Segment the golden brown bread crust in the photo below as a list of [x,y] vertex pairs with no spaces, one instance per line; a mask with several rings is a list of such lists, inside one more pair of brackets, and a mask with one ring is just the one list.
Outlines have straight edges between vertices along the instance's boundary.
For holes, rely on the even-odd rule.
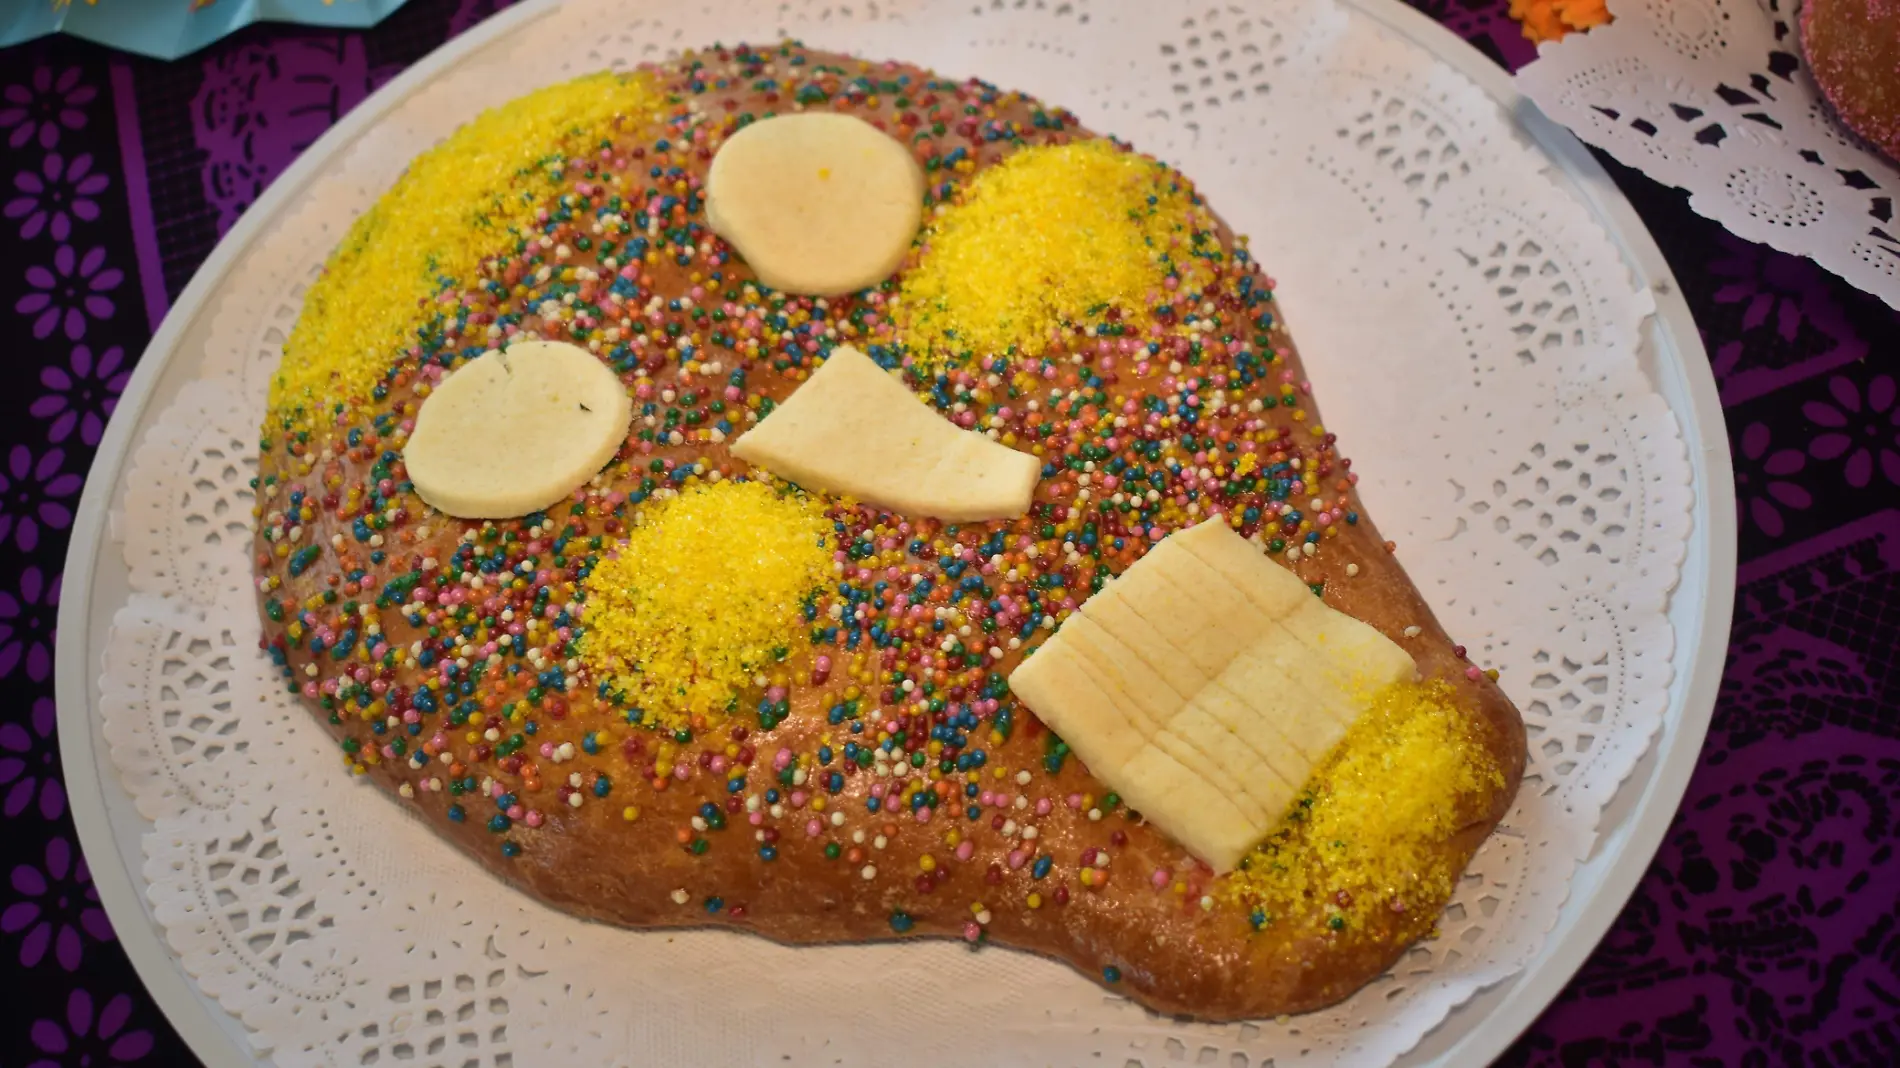
[[[1254,930],[1243,907],[1219,896],[1213,874],[1124,808],[1091,815],[1071,798],[1106,792],[1074,758],[1048,772],[1045,731],[1019,707],[1006,741],[987,744],[985,769],[1009,770],[994,786],[1000,801],[969,820],[960,788],[929,822],[865,807],[874,776],[853,769],[821,818],[810,811],[819,787],[784,794],[779,817],[764,803],[756,825],[736,799],[773,787],[773,756],[784,748],[803,755],[840,732],[824,715],[844,682],[842,669],[830,683],[794,687],[789,717],[764,732],[746,716],[701,731],[685,753],[726,753],[752,769],[742,795],[700,763],[690,778],[648,782],[657,736],[556,765],[536,755],[541,745],[580,744],[594,727],[621,722],[587,684],[549,698],[529,748],[503,756],[493,740],[441,727],[435,707],[421,715],[420,732],[373,734],[354,708],[312,706],[371,780],[408,798],[430,826],[504,880],[561,909],[628,927],[734,926],[790,944],[909,937],[970,937],[974,902],[989,910],[982,939],[1056,957],[1155,1010],[1220,1020],[1303,1012],[1342,999],[1389,966],[1444,905],[1430,900],[1342,933],[1291,921]],[[430,512],[411,495],[385,534],[390,558],[375,566],[353,533],[347,487],[400,475],[400,465],[371,470],[401,436],[373,434],[354,448],[337,441],[303,474],[281,448],[265,452],[261,529],[286,527],[278,515],[292,486],[305,487],[316,514],[303,522],[305,545],[344,544],[291,574],[279,546],[259,535],[258,566],[283,586],[261,593],[266,645],[283,657],[293,688],[337,675],[337,657],[310,650],[304,629],[290,634],[302,604],[320,604],[326,590],[368,604],[393,576],[429,556],[446,563],[467,525]],[[1425,676],[1447,680],[1503,779],[1441,851],[1459,871],[1510,805],[1523,767],[1525,738],[1517,712],[1491,679],[1470,671],[1363,510],[1295,569],[1333,605],[1374,625],[1413,654]],[[1069,116],[975,85],[935,87],[906,99],[852,92],[847,77],[809,71],[863,72],[857,61],[790,50],[760,58],[715,51],[672,64],[660,76],[713,117],[785,106],[759,72],[830,86],[828,105],[897,124],[905,111],[947,119],[933,151],[964,147],[980,169],[1018,144],[1053,143],[1084,135]],[[720,444],[630,446],[614,485],[630,490],[656,457],[743,468]],[[498,804],[479,794],[429,790],[427,781],[493,778],[546,819],[490,829]],[[387,668],[356,654],[393,701],[435,673],[409,665]],[[994,142],[955,105],[983,99],[998,121],[1019,121],[1019,136]],[[1277,372],[1305,378],[1276,308],[1268,303]],[[386,605],[373,613],[397,650],[429,636]],[[1145,376],[1104,374],[1110,398],[1152,393],[1166,366]],[[755,360],[747,390],[782,398],[796,382]],[[400,736],[417,745],[446,736],[420,768],[377,749]],[[662,258],[643,287],[664,297],[684,293],[690,282]],[[1075,877],[1086,850],[1107,851],[1106,881],[1086,888]],[[587,514],[570,520],[610,544],[625,531],[613,515]],[[1075,481],[1062,473],[1038,487],[1039,503],[1070,503]],[[1303,452],[1329,478],[1347,474],[1330,443]],[[578,558],[552,570],[556,609],[581,571]],[[722,807],[726,828],[693,831],[691,821],[707,802]],[[374,410],[400,412],[415,396],[405,376]],[[709,151],[674,153],[671,162],[703,177]],[[808,679],[812,647],[802,647],[789,663],[794,679]],[[524,331],[562,337],[559,325],[527,316]],[[583,804],[566,804],[567,775],[581,774]],[[599,800],[591,788],[597,774],[611,775],[611,794]],[[1033,848],[1001,827],[1036,826]],[[1265,415],[1290,430],[1296,418],[1283,407]],[[1185,890],[1161,889],[1150,878],[1159,870]],[[946,842],[952,829],[971,847],[965,857]],[[728,282],[751,277],[737,261],[726,266]],[[917,535],[943,537],[940,524],[917,523]],[[308,623],[330,620],[334,607],[309,610]],[[972,526],[961,541],[974,546],[989,530]],[[880,64],[878,77],[923,73]],[[684,313],[663,312],[665,320],[696,330]],[[1013,651],[992,667],[1005,674],[1021,655]],[[521,552],[548,551],[523,531]],[[1068,576],[1067,589],[1086,591],[1086,574]],[[1032,533],[1045,516],[1005,526]],[[1320,421],[1309,397],[1300,419]],[[808,58],[802,71],[786,64],[792,54]]]

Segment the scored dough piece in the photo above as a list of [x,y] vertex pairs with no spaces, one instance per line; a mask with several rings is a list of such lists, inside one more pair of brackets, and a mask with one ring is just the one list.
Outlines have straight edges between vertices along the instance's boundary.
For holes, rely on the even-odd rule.
[[[1373,629],[1326,606],[1299,578],[1266,558],[1221,522],[1211,521],[1165,538],[1116,580],[1085,601],[1030,660],[1059,657],[1017,690],[1032,710],[1073,726],[1055,728],[1088,761],[1083,745],[1110,746],[1122,764],[1102,767],[1103,779],[1190,851],[1212,864],[1229,866],[1277,825],[1318,764],[1329,756],[1380,686],[1416,674],[1411,658]],[[1092,700],[1114,706],[1105,711],[1077,713]],[[1228,812],[1237,812],[1244,825],[1232,825]],[[1110,737],[1089,740],[1091,730]]]
[[1243,656],[1236,659],[1216,682],[1238,697],[1263,719],[1284,734],[1289,742],[1312,764],[1318,764],[1346,732],[1346,722],[1318,706],[1319,701],[1342,701],[1336,692],[1314,690],[1305,685],[1305,680],[1288,676],[1262,657]]
[[[1169,579],[1175,568],[1199,564],[1191,556],[1163,539],[1113,583],[1127,605],[1187,654],[1196,667],[1209,677],[1218,675],[1241,649],[1252,643],[1271,622],[1239,601],[1238,597],[1225,601],[1212,589],[1207,598]],[[1226,610],[1216,617],[1212,605]]]
[[1268,821],[1277,821],[1290,801],[1298,784],[1289,784],[1251,749],[1204,709],[1191,705],[1180,712],[1163,733],[1185,742],[1222,773],[1225,778],[1258,809],[1260,817]]
[[484,353],[451,372],[423,400],[402,455],[409,479],[424,502],[449,515],[466,519],[498,519],[524,516],[558,503],[595,476],[625,442],[631,418],[631,398],[614,371],[589,351],[567,343],[533,340]]
[[1278,815],[1278,811],[1269,814],[1259,799],[1241,785],[1248,776],[1243,773],[1238,775],[1220,761],[1216,760],[1195,741],[1171,727],[1156,733],[1150,740],[1150,746],[1165,753],[1177,763],[1213,787],[1233,804],[1252,825],[1263,825]]
[[[1230,753],[1215,753],[1201,747],[1198,740],[1173,729],[1189,697],[1172,688],[1141,654],[1089,619],[1072,617],[1028,663],[1048,657],[1050,645],[1055,644],[1060,661],[1078,660],[1081,675],[1065,673],[1062,682],[1080,691],[1079,680],[1093,674],[1092,684],[1109,697],[1114,711],[1091,716],[1083,732],[1118,715],[1138,724],[1131,732],[1147,745],[1162,749],[1178,762],[1212,780],[1255,823],[1278,817],[1278,811],[1267,813],[1243,785],[1257,770],[1233,767]],[[1121,756],[1129,744],[1126,727],[1110,727],[1108,733],[1125,735],[1108,743],[1118,762],[1107,770],[1111,772],[1133,762]],[[1049,681],[1032,677],[1028,695],[1016,686],[1012,675],[1012,688],[1027,699],[1044,697]],[[1058,698],[1056,720],[1073,720],[1072,701]],[[1070,737],[1056,721],[1044,719],[1066,741]],[[1086,753],[1078,751],[1084,762],[1095,768]]]
[[1217,517],[1169,536],[1168,540],[1180,539],[1180,546],[1222,575],[1269,618],[1279,620],[1312,598],[1312,590],[1290,570],[1274,563],[1256,547],[1231,529],[1224,520]]
[[1224,728],[1264,766],[1291,789],[1298,790],[1310,775],[1312,763],[1289,742],[1281,732],[1238,696],[1217,683],[1203,688],[1183,712],[1206,715]]
[[898,513],[961,522],[1015,517],[1027,513],[1041,469],[1040,460],[953,425],[869,357],[851,346],[837,346],[813,375],[753,428],[731,444],[731,454],[806,487],[843,494]]
[[909,150],[900,142],[857,117],[824,111],[774,116],[751,123],[728,138],[713,157],[706,181],[706,211],[711,228],[737,250],[765,285],[794,294],[833,297],[882,282],[898,268],[920,228],[925,187],[924,174]]
[[1315,671],[1327,675],[1336,687],[1354,699],[1355,715],[1378,691],[1391,684],[1413,680],[1417,674],[1416,663],[1406,651],[1370,625],[1325,605],[1314,597],[1279,622],[1309,653]]
[[1112,776],[1146,745],[1149,731],[1121,710],[1126,698],[1106,690],[1072,648],[1057,634],[1013,670],[1008,681],[1014,694],[1071,747],[1076,756],[1098,776]]
[[[1219,519],[1212,519],[1166,538],[1221,575],[1265,614],[1276,620],[1293,640],[1289,643],[1277,638],[1254,646],[1255,653],[1270,655],[1289,676],[1317,688],[1317,676],[1325,676],[1335,688],[1355,698],[1347,707],[1328,701],[1324,706],[1349,724],[1380,687],[1415,677],[1417,667],[1409,654],[1372,627],[1323,603],[1298,576],[1267,558]],[[1185,574],[1181,569],[1171,569],[1170,577]]]
[[1159,749],[1150,748],[1142,752],[1127,768],[1128,787],[1117,789],[1129,805],[1219,873],[1231,871],[1270,827],[1248,820],[1238,807],[1227,797]]
[[1194,642],[1234,657],[1270,630],[1275,620],[1263,612],[1226,578],[1184,548],[1176,546],[1160,578],[1200,607]]
[[1180,645],[1158,630],[1128,604],[1119,579],[1087,599],[1081,609],[1082,613],[1136,652],[1179,694],[1189,698],[1200,690],[1212,676],[1198,665]]
[[1120,641],[1085,616],[1073,614],[1063,625],[1060,634],[1098,677],[1125,696],[1129,702],[1124,710],[1132,716],[1137,715],[1149,725],[1149,735],[1166,726],[1187,702],[1188,696],[1174,691],[1153,668]]
[[[1342,673],[1333,670],[1281,625],[1277,624],[1272,634],[1250,648],[1247,655],[1258,658],[1315,698],[1313,707],[1348,727],[1357,717],[1364,703],[1352,697],[1358,687],[1342,685]],[[1307,597],[1313,599],[1309,590]]]

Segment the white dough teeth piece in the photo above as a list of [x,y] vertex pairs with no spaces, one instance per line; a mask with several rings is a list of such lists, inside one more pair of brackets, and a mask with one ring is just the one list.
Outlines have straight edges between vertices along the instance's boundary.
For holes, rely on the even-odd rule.
[[1171,729],[1158,732],[1149,742],[1152,747],[1160,750],[1195,776],[1214,788],[1232,804],[1251,825],[1265,825],[1270,819],[1257,800],[1240,788],[1239,781],[1223,767],[1216,763],[1192,741]]
[[1165,733],[1186,742],[1218,771],[1238,794],[1246,798],[1258,811],[1258,818],[1270,823],[1276,822],[1283,815],[1296,787],[1287,783],[1249,748],[1203,709],[1190,705],[1175,718]]
[[1200,609],[1193,618],[1198,625],[1191,638],[1194,643],[1218,656],[1232,658],[1272,629],[1274,621],[1261,611],[1226,578],[1186,550],[1177,546],[1159,577]]
[[1279,620],[1312,598],[1312,591],[1293,571],[1272,562],[1257,548],[1230,528],[1224,520],[1217,517],[1170,536],[1167,540],[1180,539],[1181,547],[1223,576],[1270,619]]
[[1191,696],[1204,686],[1212,676],[1200,668],[1179,644],[1169,639],[1128,605],[1120,582],[1110,583],[1083,603],[1082,613],[1136,652],[1179,694]]
[[1212,521],[1170,536],[1073,613],[1010,680],[1023,702],[1054,727],[1086,763],[1090,751],[1107,752],[1098,775],[1179,844],[1219,870],[1226,870],[1278,825],[1316,767],[1331,753],[1380,687],[1416,676],[1412,659],[1375,629],[1325,606],[1298,577],[1269,560],[1222,523]]
[[1302,698],[1283,697],[1273,706],[1271,716],[1237,687],[1244,685],[1235,677],[1225,681],[1216,679],[1203,693],[1208,699],[1198,706],[1240,738],[1283,778],[1296,787],[1304,783],[1321,758],[1310,754],[1314,744],[1295,741],[1294,734],[1304,736],[1311,732],[1293,726],[1290,721],[1297,717],[1315,715],[1301,706]]
[[1010,674],[1009,683],[1013,694],[1066,743],[1083,763],[1098,777],[1113,777],[1146,745],[1148,731],[1121,710],[1126,698],[1109,691],[1098,682],[1089,668],[1059,636],[1054,636]]
[[1291,744],[1281,732],[1243,700],[1216,683],[1203,688],[1182,715],[1206,716],[1227,731],[1249,753],[1276,778],[1293,791],[1301,788],[1310,774],[1313,764]]
[[1210,615],[1221,621],[1248,620],[1248,628],[1257,632],[1270,618],[1258,608],[1227,578],[1209,565],[1184,545],[1177,543],[1170,546],[1164,559],[1168,566],[1162,569],[1163,576],[1185,590],[1202,604],[1202,616]]
[[1314,663],[1363,706],[1381,689],[1395,683],[1412,681],[1417,675],[1416,663],[1404,649],[1370,625],[1326,605],[1314,597],[1280,622],[1311,655]]
[[1317,692],[1308,688],[1303,679],[1291,678],[1272,667],[1267,660],[1254,656],[1243,656],[1236,659],[1216,682],[1238,697],[1284,735],[1294,748],[1316,766],[1345,734],[1347,724],[1319,705],[1323,701],[1340,701],[1339,695],[1330,691]]
[[1209,676],[1215,675],[1268,624],[1255,613],[1215,616],[1206,601],[1193,595],[1169,577],[1177,567],[1195,563],[1183,550],[1164,539],[1112,583],[1127,605],[1187,654],[1194,666]]
[[[1331,690],[1351,698],[1350,702],[1325,701],[1321,705],[1348,726],[1377,691],[1388,684],[1414,679],[1417,670],[1410,655],[1370,626],[1325,604],[1297,575],[1266,558],[1220,520],[1210,520],[1165,539],[1176,541],[1216,578],[1206,579],[1204,600],[1217,605],[1215,586],[1225,579],[1228,593],[1238,592],[1274,622],[1251,647],[1255,655],[1267,655],[1291,679],[1319,692],[1330,682]],[[1166,577],[1179,580],[1193,572],[1190,568],[1170,568]]]
[[498,519],[524,516],[559,503],[595,476],[625,443],[631,418],[631,398],[614,371],[589,351],[564,342],[522,341],[477,357],[451,372],[423,399],[403,455],[408,477],[423,500],[441,512],[463,519]]
[[1311,694],[1314,698],[1311,707],[1348,726],[1358,717],[1363,702],[1353,698],[1356,688],[1342,685],[1340,676],[1282,626],[1276,624],[1273,634],[1250,648],[1247,655],[1259,660],[1277,676],[1287,679],[1294,689]]
[[[1260,792],[1248,787],[1250,779],[1270,784],[1279,782],[1274,772],[1229,734],[1205,717],[1192,717],[1182,726],[1190,697],[1200,691],[1201,684],[1192,685],[1185,694],[1172,687],[1152,665],[1153,654],[1142,654],[1084,614],[1071,617],[1025,666],[1048,656],[1052,644],[1066,660],[1072,652],[1081,662],[1082,670],[1095,676],[1104,691],[1120,702],[1121,710],[1143,736],[1142,748],[1159,748],[1186,770],[1195,771],[1256,827],[1270,827],[1283,814],[1285,798],[1263,785]],[[1131,767],[1143,766],[1129,758],[1121,768],[1124,781]],[[1076,748],[1070,734],[1051,723],[1052,727]],[[1032,680],[1036,696],[1040,696],[1041,682]],[[1112,767],[1103,774],[1113,777]]]
[[1231,871],[1271,827],[1247,818],[1227,796],[1162,751],[1152,747],[1143,751],[1126,769],[1130,787],[1118,789],[1133,808],[1220,874]]
[[861,119],[837,113],[811,112],[775,116],[756,121],[732,134],[716,152],[707,176],[707,216],[712,229],[734,247],[765,285],[791,294],[834,297],[883,282],[900,266],[920,227],[925,187],[923,171],[904,144]]
[[1100,678],[1114,683],[1111,693],[1118,689],[1130,703],[1126,709],[1132,716],[1137,715],[1150,726],[1150,732],[1164,728],[1186,703],[1189,697],[1173,690],[1146,662],[1086,616],[1077,615],[1064,622],[1060,634],[1083,658]]
[[1018,517],[1028,512],[1041,469],[1040,460],[953,425],[869,357],[851,346],[838,346],[808,380],[731,446],[732,455],[806,487],[847,496],[900,514],[966,522]]

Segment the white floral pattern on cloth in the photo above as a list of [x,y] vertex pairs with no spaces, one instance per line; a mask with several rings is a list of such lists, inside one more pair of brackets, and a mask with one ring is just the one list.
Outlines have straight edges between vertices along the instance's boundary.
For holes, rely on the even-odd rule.
[[[1652,305],[1593,218],[1544,174],[1545,165],[1490,97],[1426,53],[1332,0],[1260,0],[1179,10],[1136,0],[843,4],[798,0],[770,8],[735,0],[679,5],[573,0],[433,80],[343,153],[228,275],[197,381],[181,394],[137,451],[118,525],[135,592],[116,617],[101,686],[111,755],[152,828],[145,837],[147,892],[185,969],[245,1026],[278,1066],[511,1059],[515,1065],[802,1062],[882,1065],[896,1050],[915,1063],[1100,1060],[1104,1063],[1389,1063],[1481,987],[1509,976],[1538,950],[1595,835],[1598,814],[1660,725],[1675,639],[1665,612],[1689,533],[1689,464],[1676,422],[1639,369],[1637,342]],[[548,910],[487,876],[377,790],[347,781],[320,726],[282,690],[258,654],[247,558],[248,479],[265,383],[308,280],[344,227],[393,177],[409,154],[492,104],[574,74],[655,59],[696,42],[784,35],[821,47],[888,56],[1037,93],[1186,170],[1273,269],[1332,426],[1350,446],[1383,529],[1405,533],[1408,568],[1450,628],[1503,674],[1533,733],[1530,779],[1503,827],[1480,850],[1435,938],[1344,1005],[1288,1021],[1218,1026],[1176,1022],[1143,1011],[1056,964],[1021,953],[940,943],[790,949],[727,931],[629,933]]]
[[1690,193],[1691,207],[1741,237],[1812,259],[1857,287],[1900,309],[1900,224],[1893,215],[1900,194],[1900,168],[1866,147],[1833,116],[1803,64],[1796,44],[1798,0],[1610,0],[1614,23],[1541,46],[1538,60],[1517,71],[1517,86],[1549,116],[1625,164]]

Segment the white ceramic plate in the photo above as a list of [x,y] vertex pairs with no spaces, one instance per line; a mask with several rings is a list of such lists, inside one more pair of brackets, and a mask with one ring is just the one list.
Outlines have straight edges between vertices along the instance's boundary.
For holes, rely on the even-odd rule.
[[[1520,973],[1459,1007],[1400,1064],[1465,1066],[1488,1062],[1531,1024],[1580,966],[1616,917],[1658,847],[1685,789],[1710,720],[1724,659],[1734,592],[1735,538],[1732,472],[1719,402],[1705,351],[1669,268],[1638,217],[1585,148],[1513,90],[1510,77],[1454,35],[1396,0],[1347,0],[1475,82],[1498,101],[1549,159],[1558,182],[1587,206],[1621,251],[1638,283],[1654,293],[1659,313],[1646,325],[1645,369],[1680,423],[1693,470],[1694,528],[1669,612],[1678,640],[1669,707],[1657,738],[1602,816],[1595,851],[1576,871],[1567,903],[1543,948]],[[495,16],[418,63],[351,112],[278,179],[215,249],[170,312],[137,368],[107,430],[82,498],[66,564],[56,675],[62,760],[79,837],[105,907],[133,964],[170,1021],[204,1062],[217,1068],[256,1063],[244,1027],[201,991],[169,951],[143,891],[141,838],[151,827],[136,811],[111,764],[97,714],[98,671],[112,617],[129,593],[125,564],[108,537],[107,515],[122,499],[129,452],[182,386],[197,376],[216,295],[227,274],[250,246],[325,167],[384,114],[441,72],[555,10],[555,0],[539,0]]]

